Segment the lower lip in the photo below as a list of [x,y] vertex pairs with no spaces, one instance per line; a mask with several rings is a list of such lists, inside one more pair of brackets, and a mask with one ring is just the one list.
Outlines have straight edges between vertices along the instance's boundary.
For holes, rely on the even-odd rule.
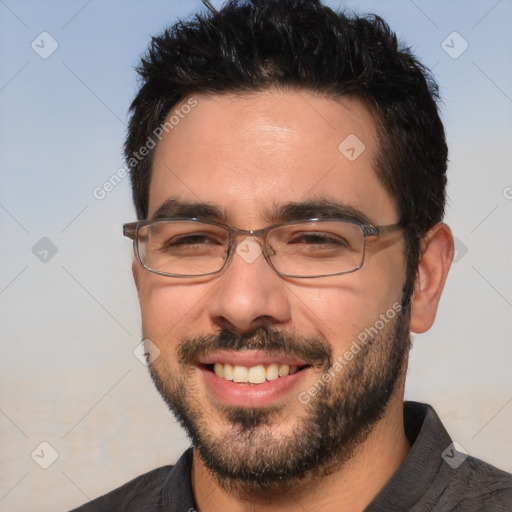
[[[204,367],[199,368],[206,383],[207,387],[215,397],[225,404],[238,407],[251,408],[268,406],[289,395],[303,378],[308,369],[306,368],[286,377],[280,377],[272,381],[267,381],[261,384],[237,383],[218,377],[215,373]],[[298,396],[299,392],[294,393]]]

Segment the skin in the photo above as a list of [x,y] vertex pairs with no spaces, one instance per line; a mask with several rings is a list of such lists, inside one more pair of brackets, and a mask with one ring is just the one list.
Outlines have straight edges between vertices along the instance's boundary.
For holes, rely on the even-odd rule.
[[[248,95],[194,96],[199,103],[156,147],[150,189],[149,219],[167,199],[209,203],[221,207],[225,214],[224,223],[243,229],[258,229],[270,224],[267,213],[269,208],[286,203],[322,198],[343,202],[364,212],[375,226],[398,222],[397,209],[391,197],[377,177],[373,168],[378,144],[372,115],[360,100],[347,98],[332,100],[307,91],[284,91],[268,90]],[[264,324],[292,334],[322,336],[331,346],[334,358],[344,353],[360,332],[370,326],[400,298],[405,279],[405,261],[401,239],[398,234],[369,245],[363,267],[356,272],[341,276],[306,280],[283,279],[270,268],[261,256],[249,264],[235,253],[228,268],[219,275],[194,280],[171,278],[150,273],[134,262],[133,271],[141,305],[144,335],[159,347],[161,354],[153,364],[156,373],[178,372],[177,343],[184,337],[212,334],[223,328],[244,334]],[[191,481],[199,511],[230,510],[333,510],[360,511],[374,498],[400,465],[410,448],[404,432],[402,407],[405,376],[404,371],[383,417],[350,459],[328,475],[309,479],[294,488],[293,497],[285,493],[278,499],[245,501],[242,495],[225,490],[195,454]],[[433,322],[453,253],[453,242],[449,228],[441,223],[432,228],[425,239],[411,306],[410,330],[419,333],[428,330]],[[273,429],[275,440],[292,434],[305,409],[297,399],[297,393],[311,386],[320,376],[309,369],[301,378],[300,387],[279,400],[282,412]],[[211,434],[221,439],[230,426],[209,397],[209,390],[197,371],[193,376],[195,399],[208,419]],[[365,145],[365,150],[355,161],[349,161],[338,149],[339,144],[350,134],[355,134]]]

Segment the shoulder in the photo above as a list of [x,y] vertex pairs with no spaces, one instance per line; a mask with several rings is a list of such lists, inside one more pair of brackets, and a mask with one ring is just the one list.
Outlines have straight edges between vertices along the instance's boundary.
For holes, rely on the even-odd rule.
[[464,463],[466,469],[463,481],[463,490],[461,494],[461,499],[454,511],[475,512],[485,511],[500,512],[510,512],[512,509],[512,475],[476,458],[469,456]]
[[73,510],[72,512],[98,512],[115,510],[126,511],[133,510],[148,511],[153,510],[157,506],[162,489],[172,473],[174,466],[164,466],[137,477],[118,488]]
[[405,427],[411,446],[411,450],[395,476],[388,485],[388,491],[385,496],[388,500],[395,495],[400,495],[402,505],[405,497],[408,501],[404,507],[397,503],[395,509],[418,512],[428,510],[448,512],[512,512],[512,475],[459,450],[457,444],[453,442],[433,408],[426,404],[407,402],[404,405],[404,419]]
[[158,468],[135,478],[122,486],[104,495],[85,504],[70,512],[110,512],[114,511],[133,512],[173,512],[177,510],[186,510],[195,508],[190,476],[193,454],[191,447],[180,458],[174,466],[169,465]]

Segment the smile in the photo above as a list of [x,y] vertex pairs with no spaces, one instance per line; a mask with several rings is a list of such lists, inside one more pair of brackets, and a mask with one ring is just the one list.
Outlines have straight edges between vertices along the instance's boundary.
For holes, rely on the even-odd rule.
[[299,358],[283,354],[272,354],[267,352],[255,350],[243,350],[241,351],[220,351],[200,359],[196,364],[208,393],[221,402],[227,405],[247,408],[268,406],[298,394],[305,385],[304,381],[312,369],[311,365]]
[[291,366],[287,364],[274,363],[267,365],[259,364],[251,367],[216,362],[213,366],[214,373],[219,377],[231,382],[240,383],[260,384],[295,374],[299,370],[299,366],[295,365]]

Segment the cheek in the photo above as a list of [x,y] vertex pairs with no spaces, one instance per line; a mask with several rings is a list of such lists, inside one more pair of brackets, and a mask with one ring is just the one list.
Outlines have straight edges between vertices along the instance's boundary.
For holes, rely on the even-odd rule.
[[169,283],[169,279],[162,276],[149,275],[139,288],[139,296],[141,307],[144,335],[159,345],[164,351],[173,340],[179,340],[184,336],[188,336],[202,332],[199,319],[201,309],[204,305],[207,294],[205,288],[197,285]]
[[359,335],[377,324],[377,329],[382,323],[382,318],[387,319],[396,314],[396,310],[400,307],[402,287],[404,278],[402,269],[395,271],[388,268],[384,271],[374,272],[371,268],[366,272],[364,267],[355,273],[337,277],[336,286],[325,286],[297,289],[294,294],[301,299],[296,302],[295,324],[300,323],[306,332],[313,330],[323,336],[330,344],[335,354],[339,354],[350,348],[351,344]]
[[352,341],[367,325],[376,316],[373,312],[379,309],[378,304],[373,302],[373,298],[361,290],[348,289],[341,286],[337,288],[323,289],[308,293],[302,300],[302,305],[296,315],[305,318],[309,326],[309,332],[313,328],[314,332],[317,332],[329,342],[335,354],[342,352],[349,348]]

